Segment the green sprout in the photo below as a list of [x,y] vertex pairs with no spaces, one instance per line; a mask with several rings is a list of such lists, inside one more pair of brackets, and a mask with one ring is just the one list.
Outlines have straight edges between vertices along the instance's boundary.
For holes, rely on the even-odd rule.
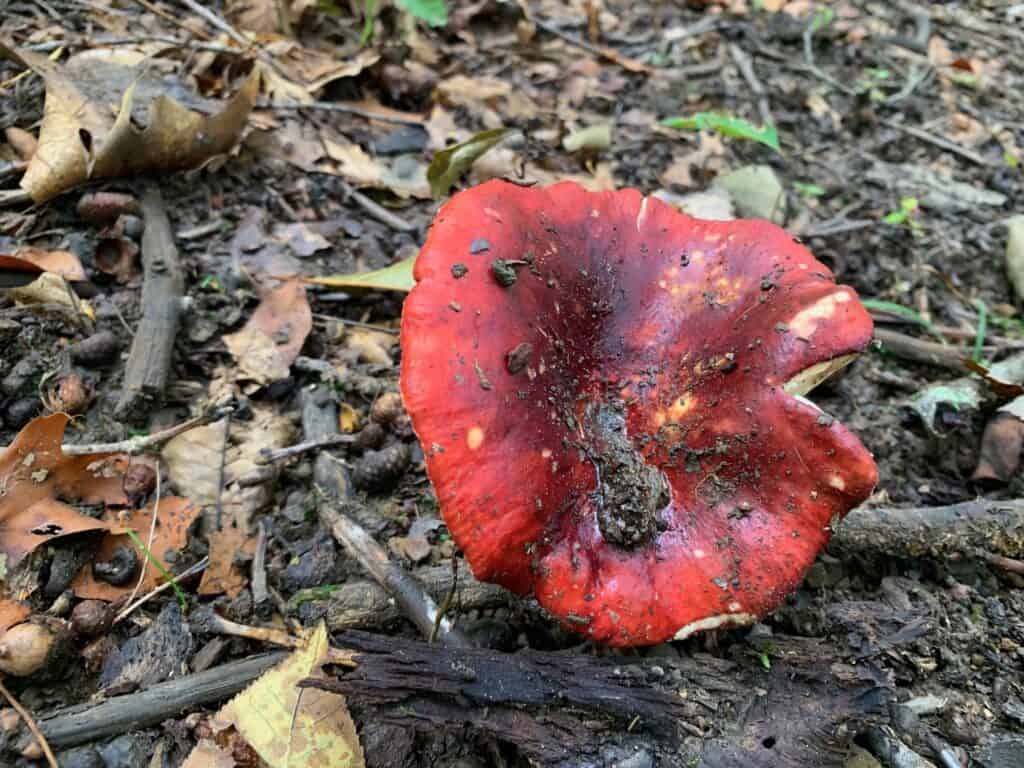
[[903,197],[900,201],[900,208],[887,214],[883,219],[884,223],[894,226],[908,226],[915,236],[921,234],[923,227],[916,218],[919,207],[918,199],[914,197]]

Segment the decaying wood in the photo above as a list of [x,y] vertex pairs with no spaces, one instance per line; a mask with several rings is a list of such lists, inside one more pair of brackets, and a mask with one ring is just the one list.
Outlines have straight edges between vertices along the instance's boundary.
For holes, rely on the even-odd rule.
[[947,506],[914,508],[861,507],[852,511],[837,528],[830,547],[837,555],[854,552],[870,552],[908,557],[943,557],[953,554],[973,554],[976,550],[1009,557],[1017,557],[1024,553],[1024,500],[993,501],[981,499]]
[[[386,552],[357,520],[356,513],[362,505],[352,500],[351,486],[346,471],[326,453],[321,453],[314,465],[314,480],[324,496],[317,504],[321,522],[344,548],[348,555],[357,561],[390,595],[406,617],[427,637],[436,636],[440,643],[464,647],[472,644],[449,619],[441,614],[433,598],[413,576],[389,559]],[[337,410],[324,391],[310,391],[303,398],[303,435],[305,440],[322,439],[338,433]]]
[[[405,616],[390,595],[378,583],[368,581],[346,583],[332,593],[327,600],[327,622],[330,629],[335,632],[351,629],[377,629],[390,626]],[[467,568],[460,568],[458,575],[458,583],[454,606],[457,611],[464,611],[505,606],[517,598],[499,585],[477,581]],[[443,601],[452,589],[453,577],[451,568],[445,565],[417,569],[414,574],[436,601]]]
[[135,334],[126,367],[123,389],[115,410],[116,416],[123,420],[134,419],[147,412],[162,398],[170,373],[173,349],[178,331],[184,285],[184,279],[168,215],[159,188],[149,184],[142,194],[141,205],[145,226],[141,246],[144,280],[141,303],[142,317]]
[[619,656],[598,658],[575,651],[562,654],[531,651],[509,654],[483,649],[444,648],[404,639],[348,632],[340,634],[338,643],[355,651],[356,668],[339,673],[335,678],[305,680],[302,685],[340,692],[363,705],[373,707],[374,722],[389,722],[425,729],[472,727],[478,731],[512,743],[539,766],[579,765],[580,759],[611,749],[643,745],[661,765],[752,768],[841,765],[847,742],[887,697],[869,660],[850,667],[822,640],[787,637],[770,638],[771,669],[765,669],[748,646],[749,655],[733,661],[702,654],[680,659],[647,659]]
[[[157,724],[170,717],[176,717],[190,707],[218,702],[236,694],[272,666],[288,656],[283,652],[275,652],[221,665],[206,671],[181,677],[151,686],[138,692],[63,710],[38,720],[39,727],[52,747],[62,749]],[[30,743],[30,735],[23,733],[14,742],[19,752]]]

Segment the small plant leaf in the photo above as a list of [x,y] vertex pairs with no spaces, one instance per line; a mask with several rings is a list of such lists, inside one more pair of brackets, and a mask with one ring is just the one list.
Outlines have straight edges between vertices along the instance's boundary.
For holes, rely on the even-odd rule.
[[711,112],[701,112],[689,117],[678,116],[662,119],[662,125],[680,130],[713,131],[728,137],[744,139],[759,142],[771,148],[781,154],[777,130],[773,125],[766,125],[758,128],[742,118],[735,118]]
[[396,4],[404,9],[415,17],[425,22],[432,27],[443,27],[447,25],[448,19],[448,13],[445,0],[396,0]]
[[413,268],[415,261],[415,257],[410,257],[385,268],[369,272],[311,278],[307,281],[331,287],[345,289],[386,290],[405,292],[411,291],[415,284],[413,277]]
[[502,141],[518,131],[513,128],[497,128],[478,133],[465,141],[435,153],[427,172],[427,178],[431,188],[432,195],[436,200],[446,196],[459,177],[480,157]]

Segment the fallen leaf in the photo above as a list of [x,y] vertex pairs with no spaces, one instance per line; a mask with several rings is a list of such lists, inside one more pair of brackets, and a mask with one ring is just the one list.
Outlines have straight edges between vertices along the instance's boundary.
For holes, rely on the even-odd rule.
[[[102,518],[117,530],[131,529],[143,544],[148,544],[154,509],[157,515],[157,525],[149,551],[169,572],[173,572],[168,554],[182,551],[187,543],[189,529],[200,512],[200,506],[189,499],[180,497],[163,497],[157,504],[126,514],[109,511]],[[79,598],[112,601],[131,593],[135,588],[137,576],[124,586],[116,586],[94,578],[91,564],[85,564],[70,585]],[[109,560],[118,547],[128,547],[137,551],[139,562],[144,564],[145,574],[140,591],[145,593],[166,581],[159,570],[136,545],[130,536],[126,534],[107,534],[93,558],[101,562]]]
[[[271,76],[267,77],[268,83],[266,91],[273,102],[281,103],[283,97],[304,103],[314,100],[326,85],[341,78],[354,77],[380,60],[380,54],[372,49],[364,49],[350,59],[340,58],[335,54],[306,47],[289,38],[278,38],[264,45],[265,50],[274,57],[279,69],[285,73],[288,82],[300,89],[285,87]],[[265,66],[261,69],[266,77],[272,70]]]
[[325,676],[320,667],[327,661],[330,648],[326,624],[321,622],[311,634],[306,644],[278,666],[267,672],[222,708],[214,718],[214,723],[232,724],[270,768],[361,768],[365,763],[358,736],[342,695],[317,689],[296,687],[302,679]]
[[297,256],[301,258],[309,257],[320,251],[331,247],[331,243],[321,234],[314,231],[305,222],[298,222],[287,224],[276,224],[273,229],[273,237],[283,243]]
[[433,198],[439,199],[447,195],[452,187],[465,171],[469,169],[475,161],[488,151],[509,137],[518,133],[518,128],[497,128],[476,134],[468,140],[436,152],[427,171],[427,176]]
[[200,739],[180,768],[234,768],[237,764],[231,755],[224,751],[215,743],[207,739]]
[[[107,55],[102,63],[128,72],[131,83],[124,92],[110,90],[122,80],[111,76],[97,83],[95,51],[87,51],[74,57],[63,67],[36,53],[20,50],[6,38],[0,38],[0,50],[17,62],[36,71],[44,80],[46,90],[44,115],[40,129],[38,147],[19,185],[39,204],[90,179],[117,178],[142,173],[175,171],[198,167],[215,156],[231,150],[245,126],[259,89],[259,75],[255,71],[220,112],[207,116],[187,108],[167,95],[152,95],[151,84],[125,53]],[[133,124],[133,111],[148,104],[149,110],[143,129]]]
[[360,416],[354,407],[346,401],[342,400],[339,404],[339,431],[344,434],[352,434],[360,430],[361,424]]
[[661,183],[666,186],[676,185],[685,188],[704,185],[698,181],[725,169],[725,148],[719,135],[703,132],[698,135],[698,147],[691,151],[674,159],[660,177]]
[[[296,426],[288,419],[265,407],[254,407],[252,418],[246,422],[232,420],[230,434],[225,434],[225,423],[220,421],[185,432],[168,442],[161,453],[173,485],[202,507],[202,532],[208,542],[210,562],[204,573],[198,590],[201,595],[226,593],[233,598],[248,582],[247,575],[237,566],[236,555],[239,551],[253,551],[252,518],[273,503],[273,484],[278,472],[276,465],[259,463],[261,449],[281,449],[292,442]],[[211,393],[216,391],[218,382],[212,382]]]
[[44,271],[57,274],[69,280],[86,280],[86,274],[79,258],[73,253],[69,251],[50,251],[29,246],[19,248],[9,257],[0,256],[0,266],[9,267],[5,260],[11,258],[27,262],[38,267]]
[[238,363],[239,372],[243,377],[264,385],[288,377],[292,363],[298,355],[312,327],[312,315],[306,296],[304,284],[301,279],[290,279],[264,296],[252,316],[241,330],[223,337],[225,344]]
[[90,504],[125,504],[127,499],[122,488],[123,458],[115,454],[96,454],[81,456],[65,456],[61,449],[64,430],[71,418],[63,413],[31,420],[0,455],[0,557],[5,557],[4,568],[11,570],[34,549],[57,538],[76,533],[117,528],[108,522],[83,515],[66,502],[80,501]]
[[388,368],[394,366],[390,351],[398,341],[395,335],[369,329],[355,327],[347,329],[344,341],[345,347],[355,352],[361,361]]
[[323,145],[328,157],[337,163],[336,173],[357,187],[372,187],[379,186],[385,171],[383,167],[357,144],[350,142],[325,139]]
[[1024,446],[1024,423],[1017,414],[1024,410],[1024,396],[1003,407],[991,418],[985,427],[981,443],[977,465],[971,477],[972,481],[996,484],[1005,484],[1017,473],[1020,463],[1021,451]]
[[595,164],[592,174],[557,173],[546,169],[532,162],[523,162],[518,152],[509,148],[500,147],[494,149],[474,163],[470,171],[470,181],[474,184],[493,178],[506,178],[525,185],[536,184],[544,186],[562,181],[573,181],[590,191],[607,191],[617,187],[611,171],[611,163],[604,162]]
[[9,598],[0,597],[0,634],[6,631],[6,629],[20,622],[31,613],[30,607],[19,601]]
[[243,30],[255,33],[277,33],[280,28],[280,21],[278,15],[278,0],[228,0],[225,4],[225,16],[236,26]]
[[412,274],[415,258],[410,257],[385,268],[369,272],[310,278],[307,281],[336,288],[376,290],[411,291],[415,284]]
[[325,156],[325,149],[322,141],[313,126],[298,120],[290,120],[273,130],[254,130],[245,138],[245,148],[250,149],[263,159],[275,158],[306,171],[313,171],[317,169],[317,162]]
[[75,314],[81,314],[91,319],[95,318],[94,311],[88,302],[78,298],[63,277],[51,272],[41,272],[37,278],[30,284],[4,290],[5,294],[20,304],[32,306],[34,305],[47,306],[55,305],[63,307]]

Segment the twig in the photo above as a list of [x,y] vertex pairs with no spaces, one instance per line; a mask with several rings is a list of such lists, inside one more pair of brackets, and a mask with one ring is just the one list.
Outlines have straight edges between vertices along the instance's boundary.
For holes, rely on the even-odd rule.
[[799,232],[800,237],[810,238],[811,237],[826,237],[861,230],[877,224],[876,220],[868,219],[846,220],[839,220],[831,219]]
[[29,711],[23,707],[17,699],[10,692],[3,683],[3,678],[0,674],[0,692],[26,725],[45,756],[50,768],[60,768],[57,760],[47,740]]
[[256,109],[261,109],[279,111],[297,111],[306,110],[335,112],[357,116],[381,122],[400,125],[423,126],[424,119],[405,118],[394,115],[377,113],[367,109],[339,102],[332,102],[314,101],[308,103],[280,104],[263,103],[257,105]]
[[[155,497],[151,519],[151,523],[146,546],[146,551],[151,553],[157,525],[159,505],[161,494],[161,487],[162,475],[159,462],[156,462],[156,471]],[[131,603],[135,598],[141,588],[144,581],[150,564],[147,559],[147,561],[140,570],[139,578],[133,590],[125,602]]]
[[178,331],[184,280],[166,208],[159,188],[150,183],[146,185],[140,200],[145,226],[141,245],[144,276],[142,299],[143,315],[134,339],[125,369],[123,390],[114,413],[121,419],[134,418],[150,410],[162,397],[170,373],[173,350]]
[[655,68],[620,53],[614,49],[605,46],[595,45],[565,32],[556,26],[535,16],[529,9],[525,1],[521,1],[519,4],[527,21],[533,24],[538,28],[561,39],[566,42],[587,52],[616,64],[630,72],[652,75],[658,73]]
[[879,118],[879,122],[886,126],[894,129],[957,155],[983,167],[993,167],[995,164],[973,151],[965,148],[955,143],[934,135],[924,130],[911,126],[907,126],[885,118]]
[[338,434],[310,440],[280,449],[262,448],[257,463],[268,464],[283,460],[306,452],[339,445],[350,444],[355,441],[356,436],[351,434]]
[[171,439],[194,428],[216,421],[225,416],[229,408],[217,406],[207,409],[204,413],[164,430],[150,435],[138,436],[126,440],[111,443],[71,444],[62,445],[61,450],[67,456],[100,453],[123,453],[135,455],[158,448]]
[[[280,629],[268,627],[255,627],[234,622],[224,618],[218,614],[209,606],[193,613],[190,618],[191,626],[201,632],[238,637],[288,648],[299,648],[305,645],[305,638],[292,635]],[[354,653],[343,649],[331,648],[329,652],[329,663],[355,667]]]
[[770,108],[767,93],[754,72],[752,58],[735,43],[730,43],[729,50],[731,57],[748,85],[757,98],[757,102],[759,113],[762,123],[766,126],[775,124]]
[[1024,575],[1024,561],[1017,559],[985,552],[979,554],[988,563],[1009,572]]
[[320,519],[350,556],[357,560],[394,598],[408,618],[416,625],[424,637],[430,638],[437,623],[436,637],[442,644],[452,647],[471,647],[472,642],[445,617],[439,618],[439,609],[433,599],[415,578],[391,561],[384,550],[364,529],[335,507],[334,503],[325,498],[319,504]]
[[264,672],[284,659],[287,654],[283,652],[274,652],[238,661],[225,663],[203,672],[186,675],[150,686],[138,692],[105,700],[59,713],[40,720],[39,727],[54,747],[62,749],[157,724],[168,718],[177,716],[186,709],[226,699],[238,693]]
[[818,18],[815,14],[803,30],[803,41],[804,57],[807,70],[817,77],[833,87],[849,95],[856,95],[856,90],[847,86],[833,78],[818,67],[814,58],[812,37],[817,29]]
[[179,240],[186,241],[199,239],[218,232],[224,227],[224,221],[215,219],[208,222],[192,227],[176,230],[175,237]]
[[9,176],[17,175],[23,173],[26,169],[28,165],[28,161],[10,161],[0,163],[0,180],[4,179]]
[[981,499],[942,507],[904,508],[862,506],[852,511],[837,528],[831,544],[838,553],[865,551],[891,556],[920,557],[924,556],[941,558],[953,554],[971,554],[980,551],[1015,559],[1024,553],[1024,499],[994,501]]
[[410,232],[416,229],[414,225],[397,216],[367,197],[340,178],[335,177],[336,181],[342,188],[344,194],[355,202],[374,218],[396,230]]
[[888,350],[900,357],[920,363],[937,366],[962,373],[967,373],[963,361],[970,357],[970,353],[962,348],[924,341],[917,338],[886,329],[875,328],[875,338],[883,344]]
[[[397,336],[401,333],[398,329],[380,325],[353,320],[347,318],[321,314],[313,313],[312,317],[316,320],[323,322],[337,322],[347,326],[366,329]],[[336,299],[332,298],[342,295],[337,293],[321,294],[316,297],[322,301],[332,301]]]
[[0,190],[0,207],[14,206],[32,203],[32,199],[28,192],[21,189],[14,189],[10,190]]
[[[302,603],[309,600],[325,600],[328,626],[334,632],[350,629],[382,629],[400,622],[403,616],[386,590],[373,580],[346,582],[327,593],[314,588],[292,596],[290,614]],[[461,569],[454,580],[452,568],[443,565],[420,568],[413,574],[435,599],[443,603],[448,593],[457,592],[459,606],[463,611],[515,605],[518,597],[495,584],[477,581],[468,569]]]
[[225,415],[219,460],[217,487],[217,494],[215,508],[215,527],[217,531],[221,530],[223,515],[223,497],[226,475],[227,452],[230,438],[231,419],[229,414]]
[[255,551],[252,563],[251,592],[254,605],[260,607],[267,603],[270,597],[267,589],[266,556],[267,542],[268,538],[266,526],[262,520],[257,524],[257,538]]
[[157,16],[185,30],[191,35],[197,35],[206,40],[210,40],[210,36],[205,30],[199,29],[193,29],[172,14],[165,11],[147,0],[135,0],[136,3]]
[[171,588],[177,582],[202,571],[209,565],[209,558],[205,557],[199,561],[180,573],[174,575],[173,579],[165,582],[159,585],[133,603],[122,609],[115,617],[112,623],[115,624],[120,623],[139,607],[147,602],[154,597]]

